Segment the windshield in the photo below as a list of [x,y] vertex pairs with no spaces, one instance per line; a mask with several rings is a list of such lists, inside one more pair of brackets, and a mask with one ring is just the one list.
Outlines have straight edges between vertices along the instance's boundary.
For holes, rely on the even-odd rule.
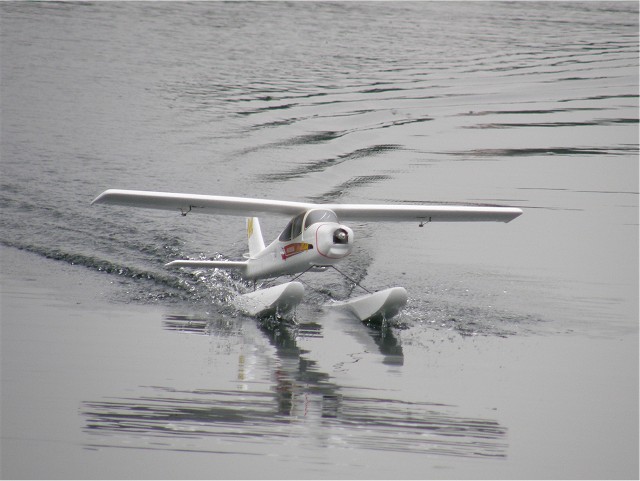
[[287,225],[281,234],[279,238],[280,241],[289,241],[294,238],[299,236],[302,232],[303,221],[304,219],[305,213],[302,213],[291,220]]
[[279,240],[284,242],[289,241],[301,235],[303,230],[303,222],[305,231],[311,225],[322,222],[325,223],[338,223],[338,219],[335,213],[329,210],[318,209],[305,212],[293,218],[287,225],[280,235]]
[[332,211],[328,210],[313,210],[308,212],[304,224],[304,228],[305,230],[310,226],[314,224],[322,222],[325,223],[331,222],[332,223],[338,223],[338,219],[336,214]]

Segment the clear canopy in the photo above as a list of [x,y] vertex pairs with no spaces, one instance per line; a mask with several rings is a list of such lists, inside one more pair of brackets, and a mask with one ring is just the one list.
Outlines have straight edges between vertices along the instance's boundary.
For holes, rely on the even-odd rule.
[[338,219],[336,214],[333,211],[324,209],[315,209],[300,214],[292,219],[287,225],[281,234],[279,238],[280,241],[289,241],[301,235],[303,231],[312,225],[318,223],[338,223]]

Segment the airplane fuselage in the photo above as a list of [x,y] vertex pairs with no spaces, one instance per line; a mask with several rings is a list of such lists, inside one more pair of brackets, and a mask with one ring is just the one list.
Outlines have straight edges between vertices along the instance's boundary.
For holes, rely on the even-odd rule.
[[314,209],[299,215],[292,219],[279,237],[258,254],[249,257],[245,276],[250,279],[268,278],[283,275],[300,273],[314,267],[332,266],[350,254],[353,247],[354,235],[352,229],[338,222],[337,216],[330,210]]

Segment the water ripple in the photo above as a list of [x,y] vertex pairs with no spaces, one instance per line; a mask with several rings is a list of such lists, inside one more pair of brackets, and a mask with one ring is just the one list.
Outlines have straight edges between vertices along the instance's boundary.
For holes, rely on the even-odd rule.
[[[283,385],[275,391],[235,391],[213,390],[181,391],[156,387],[149,389],[149,395],[137,398],[123,398],[104,401],[83,403],[82,410],[88,433],[98,437],[87,446],[119,447],[126,438],[130,448],[143,449],[153,446],[169,451],[182,450],[183,440],[199,439],[199,450],[208,451],[220,441],[238,443],[240,452],[247,448],[247,440],[267,445],[277,440],[298,436],[306,425],[322,420],[324,434],[314,441],[318,447],[338,447],[346,445],[368,450],[393,451],[473,458],[506,457],[506,429],[493,419],[469,418],[454,415],[454,406],[424,402],[412,402],[385,398],[365,397],[326,392],[305,392],[292,385]],[[157,440],[164,440],[164,446],[158,446]]]

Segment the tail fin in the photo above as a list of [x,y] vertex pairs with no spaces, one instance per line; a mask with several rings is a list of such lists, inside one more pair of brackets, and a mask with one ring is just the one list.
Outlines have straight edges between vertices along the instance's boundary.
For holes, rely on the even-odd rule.
[[258,255],[261,251],[265,249],[265,246],[260,227],[259,221],[257,217],[251,217],[247,219],[247,228],[249,251],[249,256],[252,258]]

